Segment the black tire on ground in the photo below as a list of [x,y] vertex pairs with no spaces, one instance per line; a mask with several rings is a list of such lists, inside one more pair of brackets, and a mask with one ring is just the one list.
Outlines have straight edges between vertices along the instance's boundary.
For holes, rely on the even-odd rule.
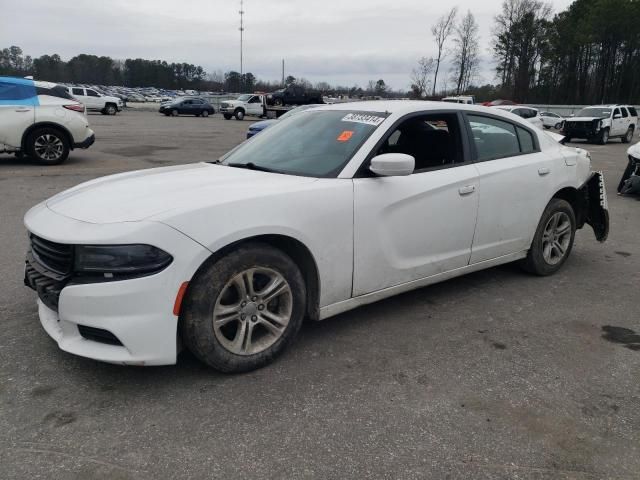
[[283,99],[279,98],[275,98],[277,99],[274,99],[274,105],[277,106],[283,106],[284,104]]
[[201,116],[206,118],[207,117],[209,116],[209,111],[207,110],[203,110],[201,114]]
[[[521,261],[521,265],[527,272],[541,276],[546,276],[556,273],[562,266],[570,255],[574,242],[576,227],[576,220],[574,211],[571,205],[563,199],[553,198],[546,207],[539,222],[534,238],[529,251],[527,257]],[[553,235],[550,236],[546,234],[552,224],[553,220],[556,215],[570,223],[570,230],[567,231],[566,235],[570,235],[566,244],[563,252],[560,257],[556,256],[556,261],[550,262],[545,258],[544,250],[547,240],[553,240]],[[561,236],[562,239],[558,240],[558,244],[564,243]],[[558,223],[556,227],[561,227],[563,223]],[[555,245],[555,241],[550,242]]]
[[223,116],[225,120],[230,120],[232,117],[232,115],[230,114],[224,114]]
[[26,140],[26,151],[27,155],[44,165],[56,165],[62,163],[68,158],[70,149],[68,140],[65,134],[59,130],[51,127],[39,128],[30,133]]
[[561,130],[562,128],[562,122],[560,122],[556,124],[555,127],[556,130]]
[[178,110],[174,109],[171,112],[171,114],[172,116],[177,117],[179,114]]
[[[204,363],[222,372],[235,373],[250,371],[268,365],[293,342],[303,322],[306,309],[306,289],[303,277],[298,267],[288,255],[270,245],[258,242],[252,242],[240,246],[229,254],[203,267],[191,282],[180,314],[180,329],[183,341],[189,350]],[[214,310],[217,304],[224,298],[230,281],[240,273],[250,269],[269,269],[276,272],[286,280],[291,292],[291,312],[288,323],[276,341],[261,351],[251,354],[232,353],[219,339],[213,326]],[[238,318],[225,324],[238,329],[232,332],[233,341],[240,336],[241,322]],[[233,297],[232,302],[241,302]],[[242,284],[246,285],[242,276]],[[248,316],[244,321],[249,322]]]
[[566,136],[564,140],[564,143],[571,143],[572,139],[570,136]]
[[108,103],[103,110],[103,114],[110,115],[116,115],[117,111],[117,106],[112,103]]
[[241,121],[244,119],[245,114],[244,110],[240,109],[236,109],[234,113],[236,120]]
[[629,143],[632,141],[634,132],[634,128],[633,127],[629,127],[626,133],[622,138],[621,136],[621,142],[624,143]]
[[603,129],[597,141],[598,141],[598,143],[602,145],[606,145],[608,143],[609,137],[609,130],[610,129],[606,128],[604,129]]
[[543,125],[543,128],[547,130],[548,130],[552,127],[545,125]]

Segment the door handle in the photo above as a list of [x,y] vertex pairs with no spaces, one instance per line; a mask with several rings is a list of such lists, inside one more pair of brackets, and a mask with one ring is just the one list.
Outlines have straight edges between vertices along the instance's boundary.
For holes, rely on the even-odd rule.
[[468,195],[474,192],[475,190],[475,186],[473,185],[470,185],[466,186],[459,188],[459,194],[462,196]]
[[20,109],[15,109],[15,112],[29,112],[32,110],[28,108],[18,108]]
[[544,176],[549,174],[550,173],[550,169],[548,168],[540,168],[538,169],[538,173],[540,176]]

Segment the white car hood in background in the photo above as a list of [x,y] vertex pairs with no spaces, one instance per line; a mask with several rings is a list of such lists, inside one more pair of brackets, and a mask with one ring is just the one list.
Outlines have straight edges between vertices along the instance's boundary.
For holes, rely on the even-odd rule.
[[629,148],[628,147],[627,154],[637,159],[640,159],[640,141]]
[[[316,181],[315,178],[276,174],[202,163],[144,170],[104,177],[84,183],[50,198],[46,203],[49,209],[64,216],[89,223],[109,223],[139,221],[168,211],[185,209],[194,210],[204,207],[240,200],[283,193],[289,188]],[[232,208],[227,205],[221,208]]]
[[569,117],[571,118],[566,118],[565,121],[569,121],[569,122],[573,121],[588,122],[599,119],[604,119],[600,117]]

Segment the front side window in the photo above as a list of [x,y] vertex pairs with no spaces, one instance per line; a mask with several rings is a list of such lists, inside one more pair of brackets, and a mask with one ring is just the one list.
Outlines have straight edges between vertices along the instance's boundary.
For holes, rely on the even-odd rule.
[[620,109],[618,108],[616,108],[613,113],[614,119],[617,116],[621,116]]
[[364,112],[341,110],[309,110],[278,122],[250,140],[241,144],[223,157],[221,163],[232,166],[314,177],[336,177],[354,154],[385,119],[387,114],[379,112]]
[[508,122],[488,117],[472,115],[468,115],[469,122],[472,132],[477,154],[477,159],[481,161],[502,158],[521,154],[520,145],[516,131],[516,126]]
[[415,172],[425,171],[430,169],[453,165],[464,161],[460,129],[457,113],[445,113],[441,114],[429,114],[411,117],[398,125],[375,154],[396,153],[402,153],[412,156],[415,160]]

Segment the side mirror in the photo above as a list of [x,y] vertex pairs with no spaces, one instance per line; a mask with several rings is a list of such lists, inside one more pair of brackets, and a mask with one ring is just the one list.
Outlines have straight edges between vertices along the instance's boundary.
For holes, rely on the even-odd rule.
[[615,114],[613,117],[613,119],[618,119],[622,118],[622,115],[620,114]]
[[414,157],[406,154],[398,153],[380,154],[372,159],[369,169],[378,176],[407,176],[412,174],[415,168],[415,161]]

